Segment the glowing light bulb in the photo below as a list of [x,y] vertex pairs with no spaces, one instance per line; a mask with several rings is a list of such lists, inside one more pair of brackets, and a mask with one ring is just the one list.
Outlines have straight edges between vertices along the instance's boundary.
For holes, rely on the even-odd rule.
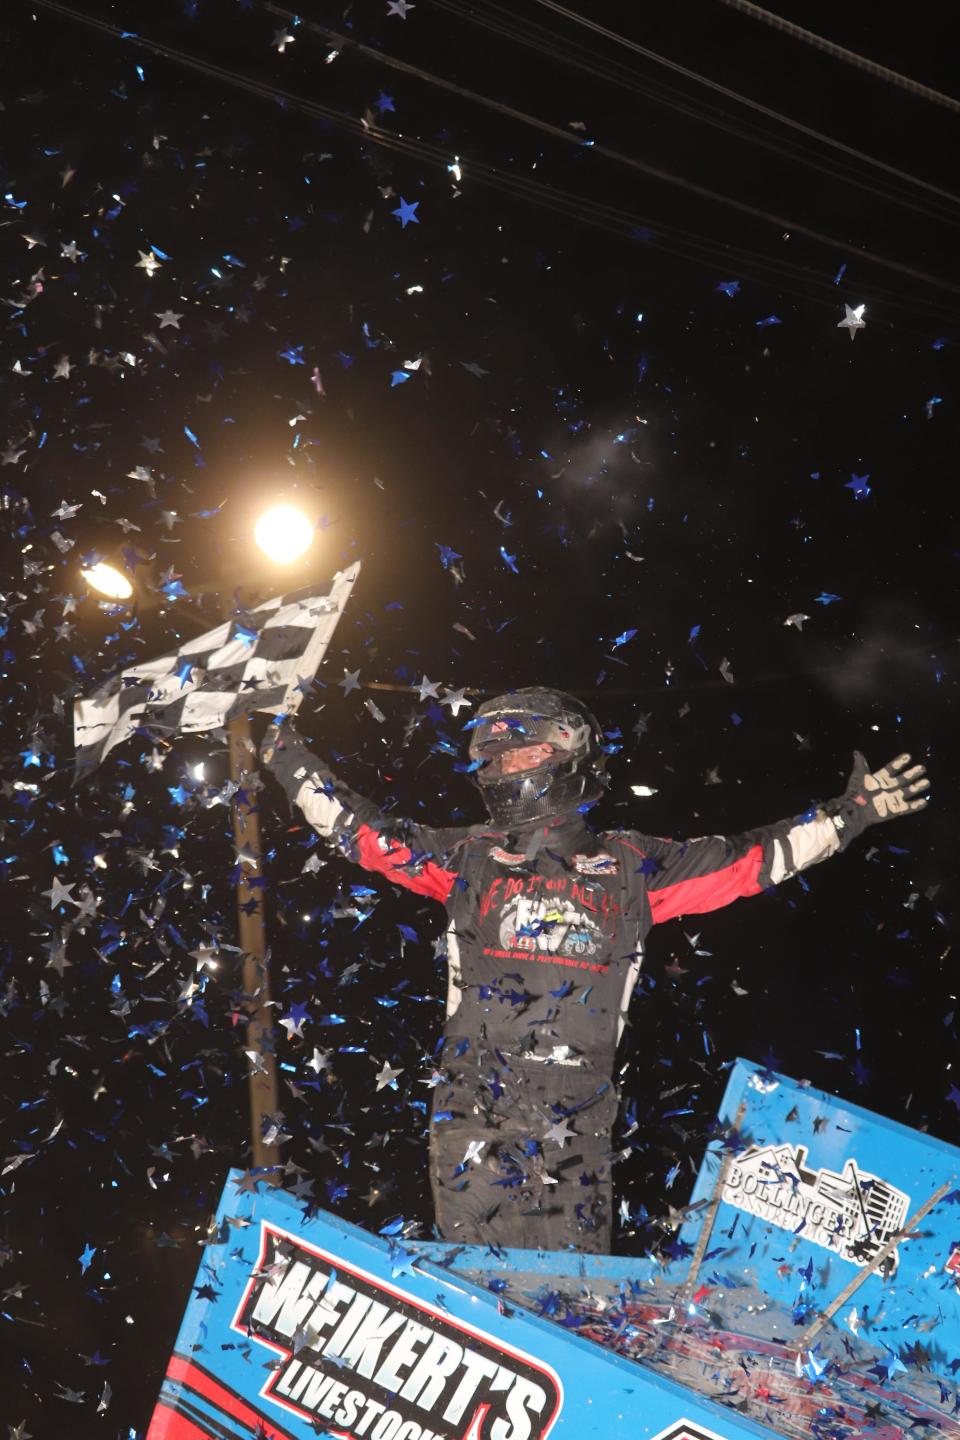
[[133,587],[129,579],[113,566],[102,561],[81,570],[82,579],[94,590],[109,599],[120,600],[129,599],[133,593]]
[[281,505],[272,508],[263,514],[257,522],[254,533],[256,542],[260,548],[274,563],[282,565],[291,563],[300,557],[308,548],[313,540],[314,528],[310,521],[300,510],[288,505]]

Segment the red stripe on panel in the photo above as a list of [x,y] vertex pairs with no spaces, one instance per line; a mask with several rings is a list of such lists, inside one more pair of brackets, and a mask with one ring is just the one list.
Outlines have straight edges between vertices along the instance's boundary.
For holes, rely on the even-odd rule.
[[209,1432],[198,1427],[193,1421],[169,1408],[161,1401],[156,1405],[145,1440],[209,1440]]

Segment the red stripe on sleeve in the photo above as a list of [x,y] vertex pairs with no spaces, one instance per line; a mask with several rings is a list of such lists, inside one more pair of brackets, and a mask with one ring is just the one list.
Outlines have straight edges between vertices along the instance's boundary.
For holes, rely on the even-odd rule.
[[758,881],[763,859],[762,845],[757,844],[738,860],[723,868],[705,875],[692,877],[658,889],[648,891],[653,923],[658,924],[685,914],[708,912],[722,907],[739,898],[760,893],[762,889]]
[[412,857],[412,851],[398,842],[388,841],[388,850],[381,849],[379,832],[366,825],[361,825],[355,835],[361,865],[366,869],[383,875],[395,884],[445,903],[456,880],[456,874],[428,860],[415,872],[407,867]]

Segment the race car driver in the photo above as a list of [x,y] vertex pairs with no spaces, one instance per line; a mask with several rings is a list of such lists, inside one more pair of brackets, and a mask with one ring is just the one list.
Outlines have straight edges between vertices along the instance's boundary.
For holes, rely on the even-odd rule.
[[437,1228],[445,1240],[487,1245],[610,1252],[612,1233],[611,1137],[617,1111],[616,1054],[650,928],[678,916],[706,912],[762,891],[845,849],[866,827],[925,807],[926,771],[904,754],[873,774],[859,751],[844,794],[801,815],[731,837],[711,836],[683,842],[622,830],[595,834],[585,816],[606,785],[604,737],[596,720],[576,699],[549,689],[527,688],[488,700],[470,723],[470,764],[490,819],[482,825],[436,829],[391,817],[341,783],[288,723],[270,726],[261,748],[262,759],[312,826],[363,868],[446,907],[448,990],[444,1036],[430,1115],[430,1170]]

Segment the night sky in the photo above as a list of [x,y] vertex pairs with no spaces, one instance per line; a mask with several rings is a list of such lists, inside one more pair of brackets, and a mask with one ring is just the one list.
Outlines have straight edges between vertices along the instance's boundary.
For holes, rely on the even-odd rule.
[[[957,115],[716,4],[581,7],[600,25],[889,166],[885,171],[737,103],[546,6],[419,0],[403,17],[383,1],[306,7],[304,19],[565,131],[569,141],[354,50],[253,0],[179,0],[159,6],[76,0],[101,30],[23,0],[7,0],[0,21],[2,639],[0,1038],[0,1436],[143,1436],[227,1168],[250,1164],[233,850],[223,735],[189,737],[164,748],[136,738],[74,788],[72,704],[124,666],[159,656],[208,625],[257,569],[252,520],[273,498],[298,501],[319,524],[306,575],[321,584],[359,557],[362,575],[298,724],[350,785],[436,825],[483,816],[463,767],[466,718],[402,690],[344,690],[342,675],[409,688],[423,677],[481,694],[544,683],[582,696],[607,732],[612,783],[591,821],[677,837],[742,830],[801,812],[843,790],[855,746],[877,767],[905,749],[929,766],[930,812],[888,826],[776,893],[654,932],[623,1048],[619,1252],[648,1255],[670,1244],[669,1212],[687,1200],[732,1060],[740,1054],[956,1143],[955,802],[957,523]],[[404,893],[350,894],[366,877],[324,849],[269,780],[260,795],[287,1172],[306,1214],[319,1207],[378,1230],[430,1236],[424,1120],[445,987],[441,910]],[[828,12],[783,1],[779,12],[937,89],[951,90],[946,8],[928,1],[886,21],[862,1]],[[95,554],[127,566],[146,603],[120,612],[90,598],[78,569]],[[112,34],[128,29],[195,58],[198,70]],[[601,146],[683,180],[674,185],[599,151]],[[853,339],[837,323],[862,303],[866,325]],[[199,946],[220,947],[218,968],[196,971]],[[377,1092],[385,1060],[403,1073]]]

